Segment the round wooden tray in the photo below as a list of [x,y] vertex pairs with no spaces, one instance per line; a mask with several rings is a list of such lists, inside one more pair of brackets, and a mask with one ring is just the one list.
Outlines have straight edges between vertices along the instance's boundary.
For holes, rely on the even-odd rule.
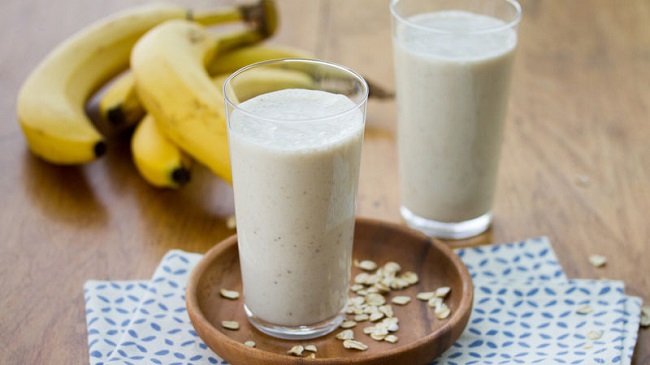
[[[367,351],[344,349],[341,341],[334,338],[339,329],[328,335],[313,340],[295,341],[276,339],[262,333],[249,324],[243,309],[244,298],[233,301],[220,297],[219,290],[225,288],[242,292],[242,288],[236,235],[219,243],[208,252],[192,272],[186,291],[187,310],[196,331],[206,344],[222,358],[235,365],[242,364],[253,365],[322,363],[333,364],[427,364],[450,347],[463,331],[469,319],[473,298],[473,289],[469,272],[460,259],[444,244],[433,242],[426,236],[400,225],[365,219],[356,219],[353,259],[361,260],[370,259],[381,265],[391,260],[400,264],[403,271],[416,271],[421,282],[406,289],[390,292],[389,298],[396,295],[411,295],[412,302],[404,306],[393,305],[395,316],[399,318],[400,329],[395,333],[400,340],[395,344],[374,341],[362,331],[370,323],[361,321],[354,329],[355,338],[370,346]],[[418,292],[431,291],[442,286],[451,286],[451,292],[444,302],[453,310],[447,319],[440,320],[435,317],[433,309],[414,297]],[[316,358],[295,357],[286,353],[295,344],[313,344],[317,346]],[[240,324],[240,329],[235,331],[223,329],[221,325],[221,320],[237,320]],[[245,347],[244,342],[250,340],[257,342],[255,348]],[[359,273],[359,269],[352,267],[352,277]]]

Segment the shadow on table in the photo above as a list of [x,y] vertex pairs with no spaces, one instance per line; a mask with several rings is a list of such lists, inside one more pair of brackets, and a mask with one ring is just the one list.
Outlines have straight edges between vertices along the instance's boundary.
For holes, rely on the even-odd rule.
[[32,204],[36,206],[51,219],[83,229],[83,227],[105,225],[108,219],[106,209],[90,186],[85,171],[86,166],[59,166],[48,163],[25,150],[23,156],[24,188]]
[[123,223],[134,228],[148,244],[197,251],[205,251],[215,243],[236,232],[227,228],[227,218],[234,214],[233,194],[231,186],[217,177],[196,161],[191,165],[191,179],[187,184],[177,189],[153,187],[140,176],[132,160],[129,138],[124,137],[109,140],[109,150],[99,166],[103,171],[99,172],[105,179],[106,187],[111,195],[123,201],[118,208],[125,212],[136,221]]

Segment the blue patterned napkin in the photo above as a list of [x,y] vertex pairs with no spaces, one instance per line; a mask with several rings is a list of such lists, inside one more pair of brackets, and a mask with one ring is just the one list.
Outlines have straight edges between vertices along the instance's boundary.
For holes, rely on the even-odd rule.
[[[432,364],[589,364],[630,364],[638,330],[641,299],[625,296],[622,281],[568,280],[560,266],[548,240],[542,237],[514,243],[456,250],[471,272],[475,288],[475,302],[468,326],[456,343]],[[185,309],[184,288],[192,269],[202,256],[173,249],[164,257],[150,281],[88,281],[85,285],[85,293],[90,365],[111,364],[226,364],[203,343],[194,330]],[[588,306],[590,313],[580,314],[577,309]]]

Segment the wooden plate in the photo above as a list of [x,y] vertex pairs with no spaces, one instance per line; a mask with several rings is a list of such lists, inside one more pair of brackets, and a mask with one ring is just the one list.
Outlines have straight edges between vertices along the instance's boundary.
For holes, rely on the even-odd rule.
[[[406,306],[393,305],[395,316],[399,318],[400,329],[395,333],[400,340],[394,344],[374,341],[362,331],[364,327],[369,326],[368,322],[361,322],[354,328],[355,338],[370,346],[367,351],[347,350],[334,336],[338,331],[314,340],[296,341],[276,339],[262,333],[249,324],[243,309],[243,298],[233,301],[219,297],[220,287],[242,291],[236,235],[218,244],[209,251],[194,269],[188,283],[186,294],[187,310],[196,331],[206,344],[221,357],[234,365],[243,364],[251,365],[323,363],[332,364],[427,364],[451,346],[463,331],[468,321],[472,306],[473,290],[470,275],[461,260],[444,244],[432,242],[429,238],[404,226],[366,219],[356,219],[353,259],[370,259],[381,265],[391,260],[399,263],[404,271],[416,271],[421,282],[406,289],[390,293],[389,297],[396,295],[410,295],[413,300]],[[451,291],[445,302],[453,310],[447,319],[439,320],[425,302],[414,299],[417,292],[430,291],[442,286],[451,286]],[[302,358],[288,355],[287,351],[295,344],[313,344],[317,346],[316,359]],[[222,329],[221,320],[237,320],[241,326],[237,331]],[[243,343],[249,340],[256,341],[256,348],[246,347]],[[352,277],[359,273],[358,268],[353,268]]]

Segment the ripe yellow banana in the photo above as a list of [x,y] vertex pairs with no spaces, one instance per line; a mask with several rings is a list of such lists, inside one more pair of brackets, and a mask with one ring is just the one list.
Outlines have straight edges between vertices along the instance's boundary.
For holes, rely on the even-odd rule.
[[207,73],[205,66],[221,45],[234,48],[240,44],[250,44],[259,41],[263,36],[259,32],[247,31],[230,37],[217,39],[198,24],[186,21],[169,21],[153,29],[140,39],[131,53],[131,68],[135,78],[138,95],[146,110],[155,117],[161,129],[174,143],[226,181],[231,181],[224,108],[222,99],[217,88]]
[[190,177],[190,169],[191,159],[165,136],[160,131],[154,118],[151,114],[147,114],[137,126],[131,140],[131,147],[132,157],[139,173],[149,183],[157,187],[177,188],[189,181]]
[[[219,46],[217,46],[217,54],[212,61],[208,63],[207,70],[210,75],[229,74],[245,66],[257,62],[281,58],[314,58],[308,52],[292,47],[263,44],[237,48],[226,52],[219,52]],[[133,121],[139,120],[142,116],[143,108],[133,85],[127,85],[134,79],[131,73],[124,75],[125,80],[108,86],[107,90],[101,98],[98,109],[100,118],[110,126],[120,129],[133,125]]]
[[107,87],[99,102],[98,108],[101,120],[100,122],[105,124],[104,128],[114,134],[119,134],[133,127],[147,114],[139,100],[135,88],[135,80],[131,72],[126,72]]
[[314,56],[308,52],[300,49],[286,46],[270,45],[262,44],[249,47],[238,48],[228,52],[219,55],[211,62],[207,65],[207,70],[210,75],[216,75],[220,74],[231,73],[241,68],[254,63],[269,60],[287,58],[314,58]]
[[35,154],[50,162],[60,164],[75,164],[91,161],[105,152],[106,146],[101,135],[94,127],[84,112],[85,103],[96,89],[128,66],[129,58],[132,47],[143,34],[158,24],[171,19],[192,19],[203,24],[244,19],[254,24],[264,23],[267,28],[276,24],[265,24],[268,16],[263,12],[273,7],[269,0],[264,0],[255,6],[244,8],[233,8],[195,15],[180,6],[160,4],[145,5],[116,13],[81,30],[56,48],[35,68],[24,82],[17,99],[17,115],[30,149]]
[[[189,168],[191,159],[178,147],[162,134],[151,114],[147,114],[136,128],[131,141],[132,155],[137,168],[143,178],[154,186],[161,187],[178,188],[189,180],[190,172]],[[308,88],[313,87],[313,81],[305,74],[289,70],[259,70],[261,71],[249,77],[239,79],[238,89],[240,92],[238,96],[246,99],[260,93],[271,92],[285,87]],[[225,81],[231,73],[225,73],[212,78],[221,99],[221,91]]]
[[[241,74],[237,79],[237,96],[239,103],[258,95],[288,88],[297,88],[310,89],[315,87],[314,81],[308,74],[291,70],[279,69],[261,69],[252,74]],[[223,98],[222,91],[223,85],[231,73],[226,73],[214,77],[214,81],[218,88],[221,98]]]

